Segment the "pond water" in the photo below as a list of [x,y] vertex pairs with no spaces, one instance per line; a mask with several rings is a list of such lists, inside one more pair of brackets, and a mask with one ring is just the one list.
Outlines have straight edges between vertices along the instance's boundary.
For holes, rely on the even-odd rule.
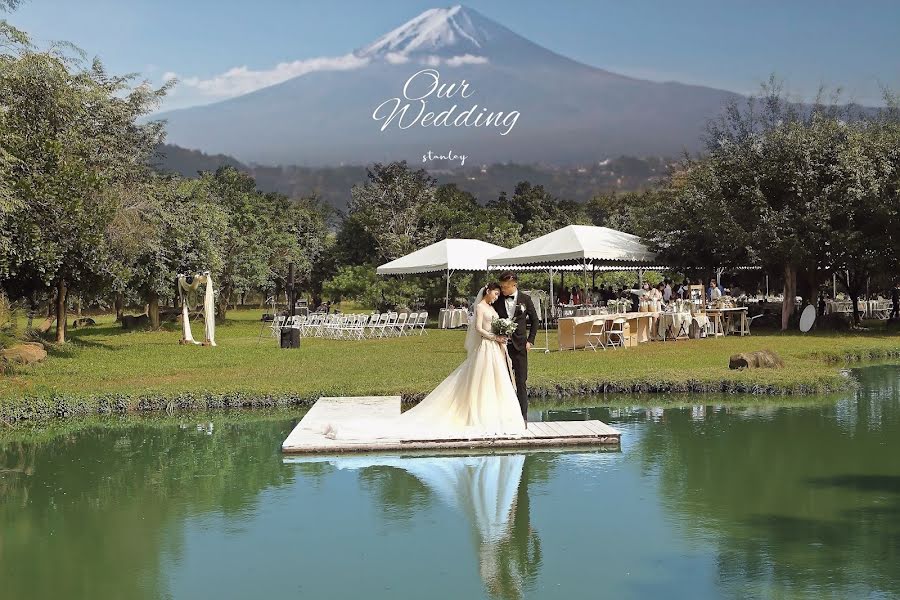
[[368,456],[290,461],[282,458],[278,447],[298,418],[290,414],[200,415],[63,424],[0,436],[0,598],[309,598],[313,599],[642,598],[832,598],[900,597],[900,367],[880,366],[859,370],[860,390],[840,398],[735,400],[680,398],[681,406],[654,407],[661,399],[596,400],[608,406],[534,410],[534,419],[599,418],[623,430],[621,450],[461,456]]

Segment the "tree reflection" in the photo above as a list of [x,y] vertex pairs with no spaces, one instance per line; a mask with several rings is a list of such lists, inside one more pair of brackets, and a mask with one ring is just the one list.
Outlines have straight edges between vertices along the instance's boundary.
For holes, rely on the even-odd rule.
[[35,442],[6,441],[0,445],[0,576],[4,598],[59,597],[123,598],[166,597],[165,579],[159,570],[161,549],[170,542],[174,553],[179,554],[180,532],[188,515],[214,511],[234,513],[253,509],[261,490],[288,482],[296,471],[281,464],[275,440],[283,438],[291,424],[281,421],[241,427],[235,424],[186,422],[182,427],[142,425],[125,428],[93,427]]
[[900,464],[894,459],[900,450],[900,390],[896,366],[889,372],[874,370],[875,382],[864,377],[857,394],[838,402],[800,407],[730,406],[666,409],[665,422],[647,428],[639,443],[644,474],[659,478],[662,498],[686,529],[701,529],[718,543],[720,584],[751,594],[765,588],[787,594],[807,594],[824,589],[843,597],[900,593]]

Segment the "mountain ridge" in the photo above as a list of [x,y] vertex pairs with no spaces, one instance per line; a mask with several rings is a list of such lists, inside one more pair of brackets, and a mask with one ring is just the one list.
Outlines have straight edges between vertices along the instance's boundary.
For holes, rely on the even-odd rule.
[[[739,95],[727,91],[672,82],[660,83],[631,78],[568,59],[531,41],[465,6],[431,9],[353,52],[361,66],[352,69],[315,71],[217,103],[171,111],[158,116],[168,121],[169,143],[229,155],[247,163],[319,166],[398,160],[420,163],[428,150],[465,154],[476,163],[502,162],[576,164],[613,155],[674,155],[698,149],[705,123]],[[415,124],[405,128],[392,124],[386,128],[372,117],[377,106],[396,98],[398,106],[410,103],[410,112],[463,109],[521,113],[521,118],[509,135],[473,127],[428,127]],[[427,96],[427,109],[403,96],[404,84],[414,73],[429,68],[441,84],[468,84],[469,98]]]

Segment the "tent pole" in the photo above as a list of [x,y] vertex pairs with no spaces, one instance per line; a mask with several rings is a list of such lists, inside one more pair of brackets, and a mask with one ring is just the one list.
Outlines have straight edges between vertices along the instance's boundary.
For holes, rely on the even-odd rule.
[[544,320],[545,336],[545,353],[550,353],[549,344],[549,321],[552,317],[554,308],[553,272],[552,267],[549,271],[550,296],[549,297],[548,304],[545,310]]
[[588,283],[587,274],[587,260],[585,257],[583,260],[583,282],[582,301],[583,303],[585,291],[587,290],[587,281]]
[[766,285],[766,301],[768,301],[769,291],[769,277],[767,273],[765,277]]
[[445,309],[449,309],[449,295],[450,275],[450,271],[448,267],[446,274],[446,284],[445,305]]

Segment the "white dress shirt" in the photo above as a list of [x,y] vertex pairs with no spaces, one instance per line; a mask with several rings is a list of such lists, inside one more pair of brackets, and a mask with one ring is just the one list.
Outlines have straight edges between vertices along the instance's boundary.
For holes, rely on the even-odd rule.
[[505,297],[505,302],[508,318],[513,318],[516,316],[515,313],[516,304],[517,300],[518,290],[516,290],[513,294],[506,298]]

